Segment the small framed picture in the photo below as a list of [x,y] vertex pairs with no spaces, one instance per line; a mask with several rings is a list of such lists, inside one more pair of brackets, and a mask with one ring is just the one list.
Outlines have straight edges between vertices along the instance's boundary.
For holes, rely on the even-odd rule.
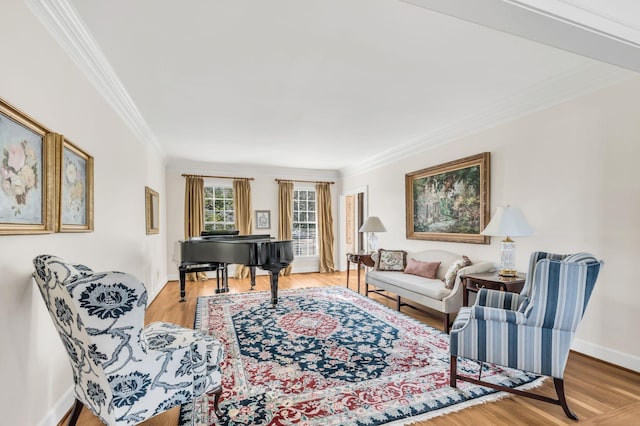
[[146,233],[147,235],[159,233],[159,193],[149,187],[145,187],[145,201]]
[[269,229],[271,228],[270,221],[270,210],[257,210],[255,211],[256,221],[256,229]]
[[58,196],[57,228],[58,232],[92,232],[94,228],[93,181],[93,157],[85,152],[62,136],[56,134],[56,177]]

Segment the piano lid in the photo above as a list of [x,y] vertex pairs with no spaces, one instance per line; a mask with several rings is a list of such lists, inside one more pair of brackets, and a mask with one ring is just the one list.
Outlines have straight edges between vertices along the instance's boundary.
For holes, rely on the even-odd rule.
[[218,234],[214,235],[210,235],[197,237],[192,237],[188,240],[182,242],[195,242],[193,243],[201,242],[214,241],[237,242],[243,242],[258,241],[271,240],[275,238],[268,234],[263,234],[241,235],[235,235]]
[[201,237],[207,236],[226,235],[238,235],[240,230],[234,229],[231,230],[216,230],[202,231],[200,234]]

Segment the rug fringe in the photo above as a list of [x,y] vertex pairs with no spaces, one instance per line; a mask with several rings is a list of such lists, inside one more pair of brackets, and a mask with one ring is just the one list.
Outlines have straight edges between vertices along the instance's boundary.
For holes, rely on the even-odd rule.
[[[476,398],[441,409],[387,423],[385,423],[385,426],[409,426],[418,424],[420,422],[460,411],[470,407],[498,401],[506,397],[513,396],[507,392],[500,392],[491,394]],[[547,377],[540,377],[533,381],[524,385],[514,388],[521,390],[529,390],[541,387]]]

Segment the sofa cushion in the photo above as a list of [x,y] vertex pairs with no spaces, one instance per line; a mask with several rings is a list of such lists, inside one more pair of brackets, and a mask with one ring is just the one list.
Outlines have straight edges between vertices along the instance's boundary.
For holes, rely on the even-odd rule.
[[417,260],[413,258],[409,258],[404,273],[411,274],[431,279],[435,279],[437,270],[441,263],[440,261],[434,262],[426,262]]
[[406,264],[406,256],[407,252],[403,250],[392,250],[378,249],[378,260],[376,264],[376,270],[381,271],[404,271]]
[[445,274],[444,281],[446,288],[451,289],[454,287],[455,281],[459,270],[464,267],[471,265],[471,261],[467,256],[463,255],[451,265]]
[[433,299],[441,300],[450,294],[451,290],[445,288],[441,280],[424,278],[416,275],[406,274],[402,272],[390,271],[368,271],[368,277],[375,286],[375,280],[379,280],[417,294],[423,295]]

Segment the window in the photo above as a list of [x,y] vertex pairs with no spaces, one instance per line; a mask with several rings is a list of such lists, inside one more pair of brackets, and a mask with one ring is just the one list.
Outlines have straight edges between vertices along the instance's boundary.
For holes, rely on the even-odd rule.
[[230,230],[235,229],[235,216],[234,207],[233,190],[231,186],[205,186],[204,191],[204,231],[225,230]]
[[314,189],[300,189],[294,191],[293,214],[293,227],[292,234],[294,253],[295,256],[313,256],[317,255],[317,237],[316,192]]

